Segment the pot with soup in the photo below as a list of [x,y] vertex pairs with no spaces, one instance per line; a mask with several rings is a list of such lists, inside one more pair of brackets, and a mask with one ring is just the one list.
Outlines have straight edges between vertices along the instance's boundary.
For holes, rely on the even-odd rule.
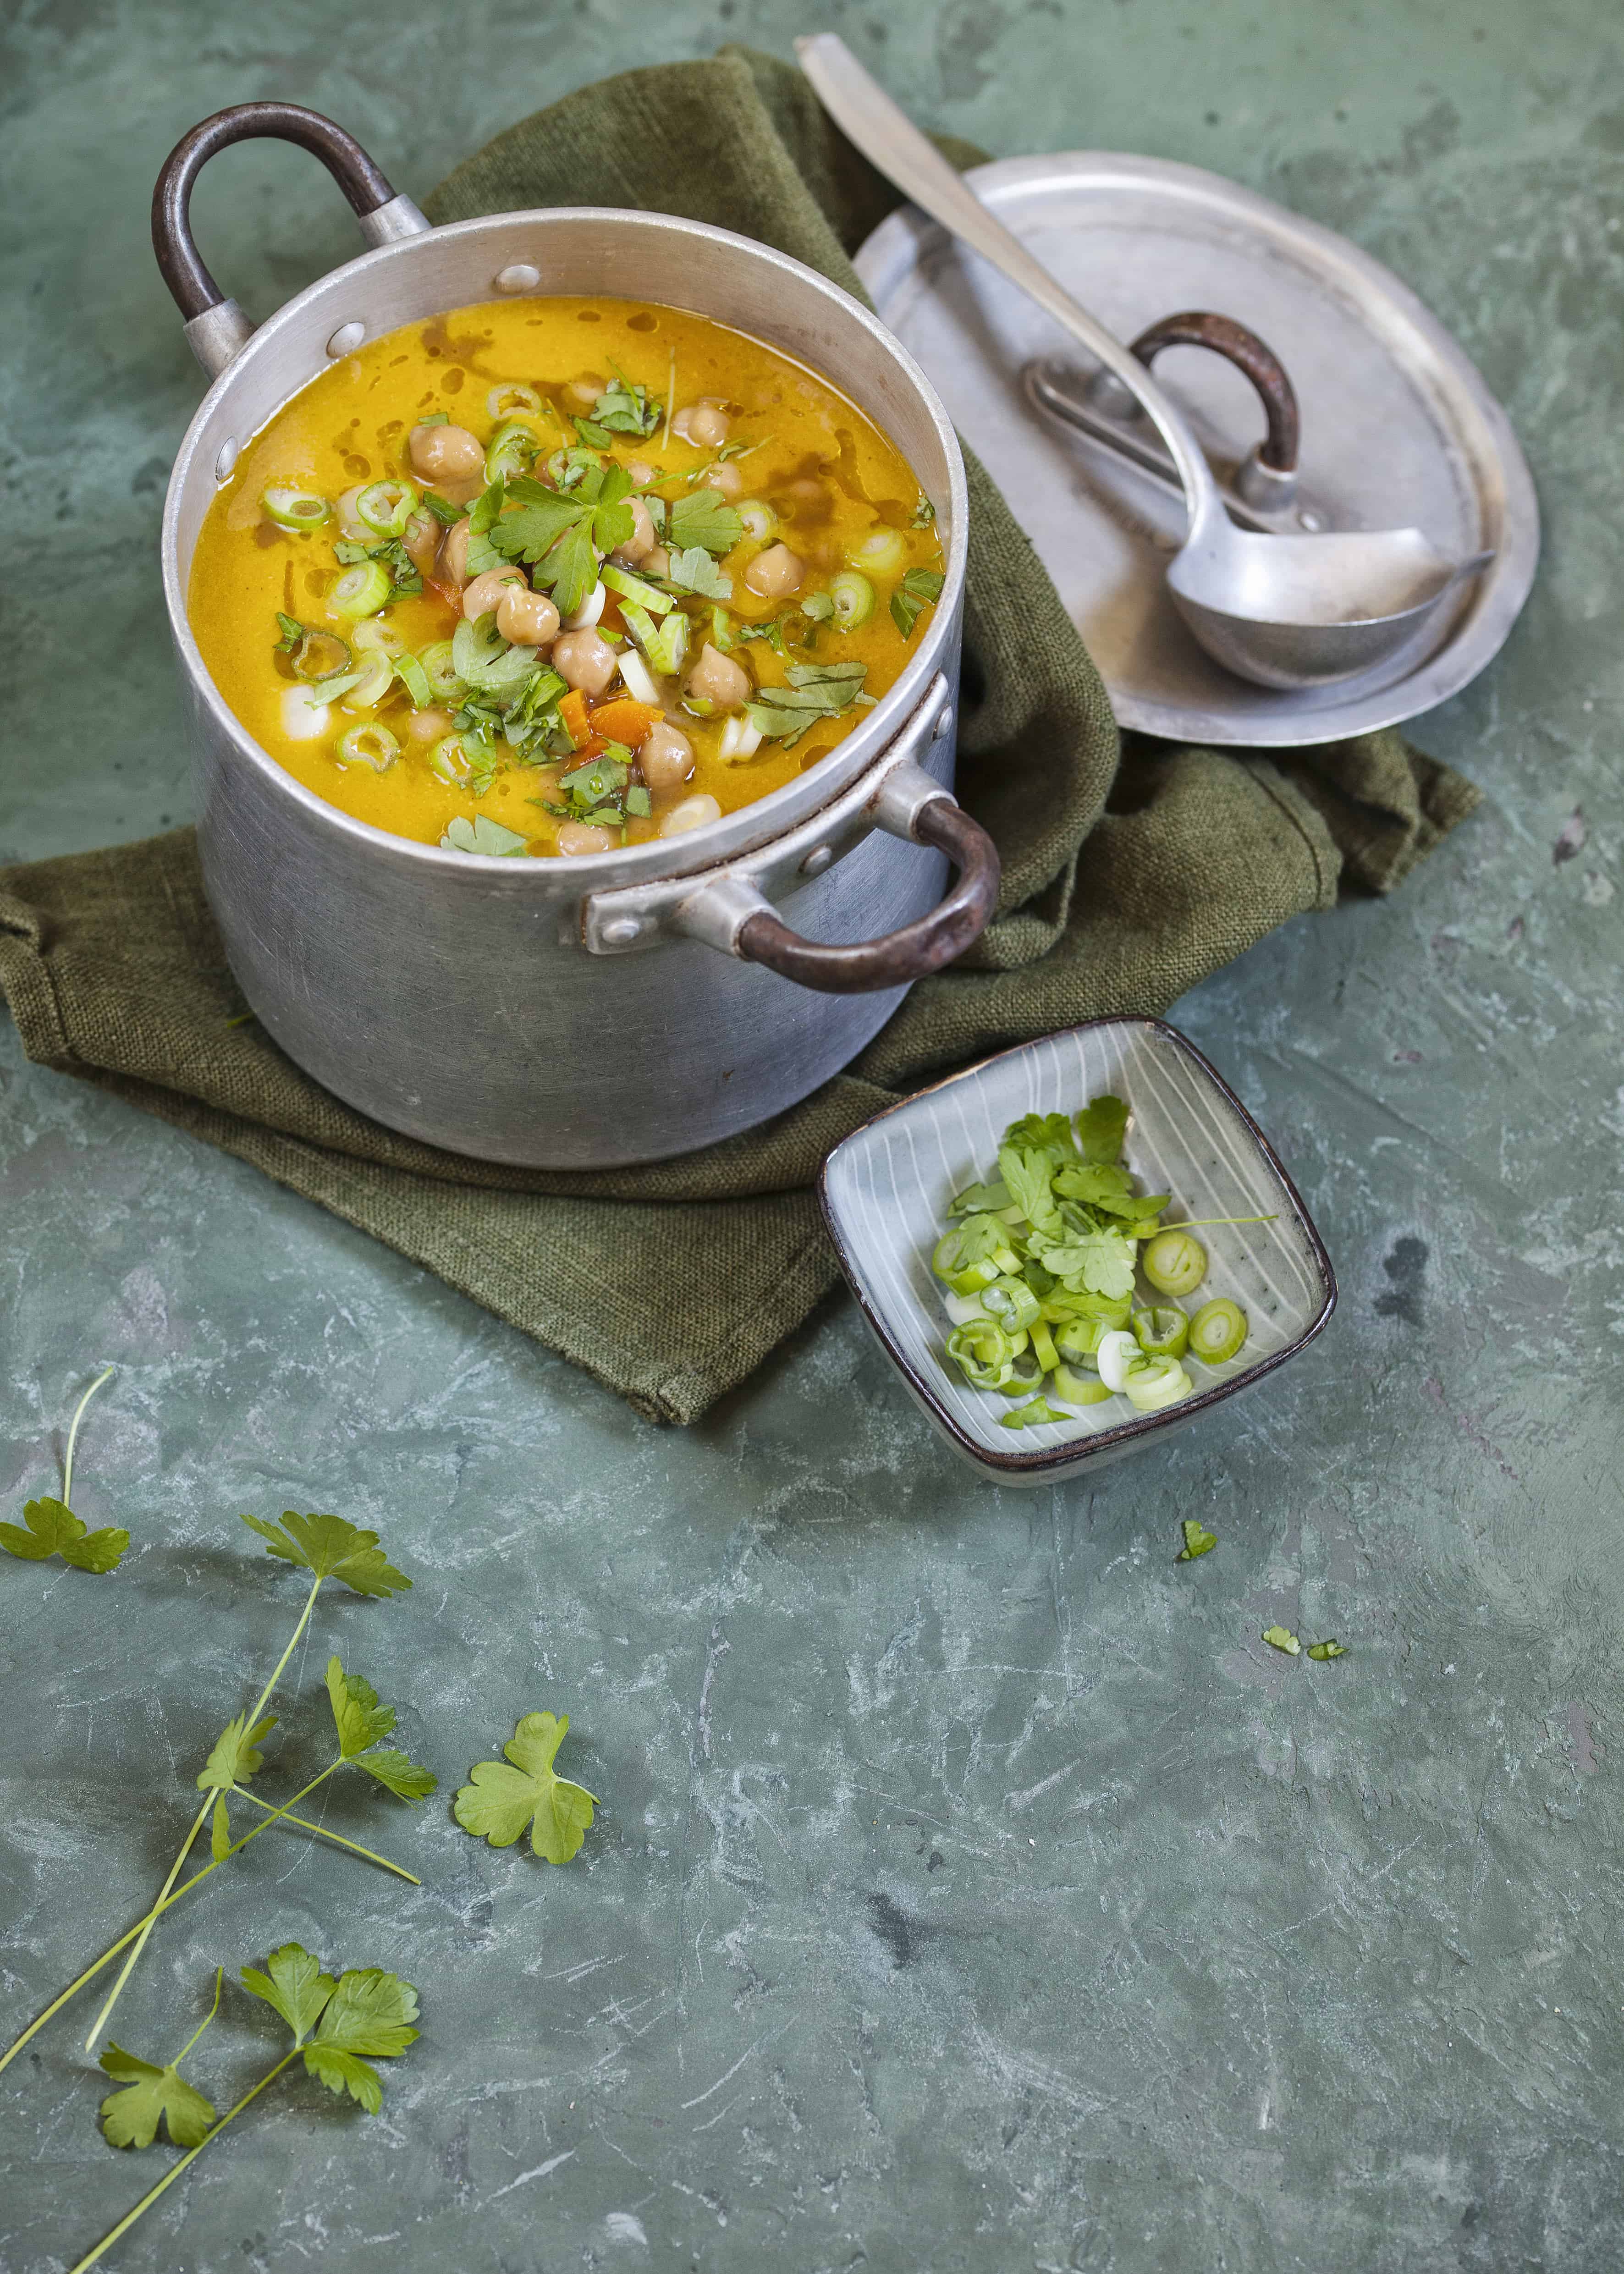
[[[258,103],[205,121],[171,155],[154,203],[158,255],[212,384],[176,462],[163,523],[165,591],[189,697],[203,875],[235,975],[273,1038],[337,1096],[389,1126],[453,1151],[520,1164],[582,1169],[662,1157],[704,1145],[782,1111],[851,1060],[921,977],[975,938],[996,897],[996,853],[951,798],[966,509],[961,463],[944,411],[917,366],[863,308],[799,263],[730,233],[663,215],[583,208],[508,214],[432,230],[332,122],[288,105]],[[329,164],[374,246],[252,330],[202,267],[186,222],[191,181],[215,148],[256,132],[298,139]]]

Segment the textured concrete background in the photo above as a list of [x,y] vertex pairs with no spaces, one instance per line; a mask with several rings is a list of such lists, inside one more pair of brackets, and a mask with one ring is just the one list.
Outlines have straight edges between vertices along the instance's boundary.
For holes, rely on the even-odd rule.
[[[493,128],[620,64],[836,25],[921,118],[1005,152],[1094,145],[1195,159],[1344,230],[1392,263],[1460,334],[1513,410],[1549,516],[1544,581],[1501,662],[1422,731],[1486,787],[1487,807],[1395,900],[1294,925],[1177,1013],[1278,1139],[1339,1263],[1344,1301],[1329,1333],[1263,1396],[1087,1488],[1006,1496],[972,1483],[928,1434],[843,1301],[701,1428],[664,1434],[455,1296],[249,1171],[0,1049],[1,1498],[52,1487],[67,1405],[96,1360],[121,1367],[88,1425],[78,1503],[136,1539],[116,1580],[4,1562],[4,2009],[20,2022],[138,1911],[173,1849],[202,1751],[281,1647],[298,1581],[257,1553],[235,1511],[331,1507],[376,1526],[418,1585],[394,1605],[325,1600],[264,1786],[322,1757],[320,1664],[333,1645],[372,1675],[449,1788],[532,1706],[575,1716],[564,1759],[606,1805],[568,1871],[473,1845],[443,1811],[335,1794],[329,1819],[412,1862],[422,1893],[274,1834],[166,1924],[117,2020],[120,2040],[166,2059],[195,2025],[209,1974],[294,1934],[341,1964],[396,1964],[421,1986],[425,2029],[371,2123],[301,2079],[268,2095],[109,2263],[133,2269],[637,2268],[1616,2269],[1624,2029],[1618,1964],[1620,1151],[1620,281],[1624,267],[1624,20],[1603,2],[1115,0],[800,9],[785,0],[444,7],[17,0],[4,14],[6,751],[0,855],[38,855],[147,832],[185,814],[188,795],[154,556],[164,474],[198,387],[145,243],[150,179],[178,131],[229,100],[280,94],[334,111],[416,192]],[[0,2081],[7,2157],[0,2263],[22,2274],[67,2266],[165,2165],[102,2143],[79,2007]],[[266,147],[218,162],[198,198],[205,252],[258,313],[354,246],[346,213],[309,162]],[[193,2067],[222,2100],[266,2066],[272,2039],[237,1992]],[[1286,1664],[1257,1639],[1273,1617],[1352,1645],[1335,1667]],[[1176,1570],[1176,1519],[1198,1512],[1222,1535],[1215,1555]]]

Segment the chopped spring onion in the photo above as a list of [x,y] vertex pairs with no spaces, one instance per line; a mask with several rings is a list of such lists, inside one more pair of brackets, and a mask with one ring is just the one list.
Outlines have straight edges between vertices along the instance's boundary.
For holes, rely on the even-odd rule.
[[755,756],[763,739],[760,729],[741,714],[732,714],[726,719],[718,753],[723,761],[744,760]]
[[487,393],[485,407],[487,416],[495,421],[509,418],[517,413],[538,415],[543,408],[542,397],[536,388],[523,382],[504,382],[491,388]]
[[948,1314],[955,1325],[963,1325],[989,1316],[977,1296],[950,1293],[944,1299]]
[[1190,1376],[1177,1359],[1169,1357],[1143,1358],[1128,1368],[1124,1386],[1130,1402],[1139,1412],[1156,1412],[1188,1396],[1193,1387]]
[[1087,1405],[1109,1401],[1113,1394],[1096,1374],[1079,1372],[1063,1363],[1053,1368],[1053,1379],[1056,1394],[1075,1404]]
[[1306,1653],[1308,1658],[1319,1662],[1324,1662],[1348,1653],[1347,1647],[1333,1637],[1319,1643],[1308,1646]]
[[388,602],[394,587],[387,571],[378,561],[369,561],[351,567],[337,578],[328,595],[331,606],[340,614],[355,619],[376,614]]
[[342,737],[338,745],[338,754],[343,761],[367,766],[379,775],[387,772],[396,762],[401,749],[396,737],[380,726],[370,723],[353,727]]
[[1190,1339],[1191,1323],[1184,1311],[1170,1304],[1138,1310],[1132,1314],[1131,1324],[1142,1352],[1148,1357],[1182,1359]]
[[1221,1298],[1208,1301],[1195,1314],[1190,1324],[1189,1344],[1190,1353],[1206,1365],[1214,1366],[1222,1363],[1239,1352],[1249,1334],[1246,1314],[1231,1299]]
[[606,599],[606,592],[603,582],[597,581],[577,607],[563,618],[563,629],[569,630],[585,629],[596,627],[601,618]]
[[402,536],[417,508],[420,493],[412,485],[398,480],[384,480],[361,489],[355,506],[356,517],[375,536],[389,539]]
[[442,737],[433,747],[428,757],[429,770],[447,785],[459,787],[467,782],[474,769],[462,734],[454,733]]
[[277,486],[267,488],[262,494],[262,508],[267,517],[279,527],[293,531],[311,531],[327,523],[333,509],[326,496],[289,486]]
[[1011,1333],[1031,1328],[1041,1317],[1038,1299],[1023,1279],[1001,1277],[985,1287],[980,1298],[983,1312],[996,1319]]
[[856,629],[868,622],[873,614],[875,604],[875,590],[868,577],[854,570],[847,569],[838,573],[831,579],[829,590],[834,622],[840,630]]
[[1282,1625],[1276,1623],[1261,1631],[1261,1638],[1273,1648],[1285,1654],[1299,1655],[1302,1646],[1298,1637]]
[[765,545],[771,542],[778,529],[778,517],[763,500],[749,498],[739,501],[734,509],[742,523],[744,535],[758,545]]
[[486,486],[507,481],[523,473],[535,456],[539,447],[536,436],[520,421],[509,419],[499,426],[487,448],[485,464]]
[[386,654],[374,653],[368,657],[365,666],[344,697],[345,706],[351,710],[371,710],[382,701],[394,683],[395,675],[395,659]]
[[883,528],[875,531],[861,540],[847,557],[855,568],[882,575],[891,575],[901,569],[906,557],[906,543],[900,533],[893,530]]
[[1132,1333],[1124,1330],[1113,1330],[1101,1337],[1096,1353],[1096,1363],[1101,1378],[1109,1390],[1115,1392],[1125,1389],[1130,1367],[1144,1359],[1137,1340]]
[[626,602],[620,610],[628,628],[655,673],[671,677],[680,671],[687,656],[689,628],[687,616],[675,610],[657,626],[647,612],[633,602]]
[[609,561],[599,572],[604,584],[621,598],[632,601],[655,618],[665,615],[677,605],[674,596],[668,595],[628,569]]
[[620,674],[628,694],[635,700],[655,707],[661,707],[661,696],[656,681],[640,654],[629,646],[620,651],[618,659]]
[[1071,1318],[1060,1322],[1055,1338],[1059,1352],[1068,1359],[1094,1360],[1101,1340],[1112,1323],[1098,1317]]
[[1183,1231],[1176,1228],[1162,1231],[1150,1241],[1140,1260],[1146,1277],[1161,1292],[1176,1297],[1187,1296],[1199,1284],[1207,1269],[1207,1251]]
[[345,670],[350,661],[350,649],[336,636],[312,630],[304,634],[292,655],[292,667],[297,677],[308,681],[318,681],[330,678]]
[[395,674],[405,687],[415,709],[431,708],[433,698],[427,677],[418,659],[409,652],[393,657]]
[[1026,1404],[1007,1412],[1000,1417],[1001,1427],[1015,1429],[1063,1421],[1072,1418],[1065,1410],[1053,1408],[1041,1394]]
[[350,644],[357,651],[397,658],[406,651],[407,641],[397,627],[382,619],[370,619],[357,623],[351,631]]
[[973,1321],[956,1329],[947,1342],[947,1355],[957,1365],[974,1389],[1002,1389],[1015,1379],[1014,1359],[1017,1353],[1011,1337],[994,1321]]
[[419,651],[417,659],[434,698],[441,702],[455,702],[466,691],[465,684],[455,666],[453,644],[449,639],[431,644]]

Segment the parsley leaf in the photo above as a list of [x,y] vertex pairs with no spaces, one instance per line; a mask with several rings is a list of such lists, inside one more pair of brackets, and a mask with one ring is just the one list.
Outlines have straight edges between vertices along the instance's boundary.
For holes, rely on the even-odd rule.
[[791,665],[787,671],[788,685],[763,687],[746,707],[746,713],[764,736],[782,741],[786,749],[819,719],[834,716],[860,698],[867,668],[856,661],[825,665]]
[[595,1797],[583,1788],[558,1777],[552,1764],[569,1726],[569,1717],[545,1712],[525,1714],[504,1749],[508,1763],[481,1761],[470,1769],[470,1782],[458,1790],[453,1806],[457,1823],[496,1848],[514,1845],[529,1825],[533,1851],[552,1864],[563,1864],[577,1852],[592,1821]]
[[1279,1623],[1262,1630],[1261,1638],[1273,1648],[1285,1654],[1295,1656],[1300,1654],[1302,1646],[1297,1635]]
[[1065,1420],[1073,1417],[1070,1409],[1052,1407],[1044,1396],[1039,1395],[1024,1404],[1007,1412],[1000,1417],[1001,1426],[1009,1428],[1019,1428]]
[[286,2023],[298,2045],[315,2024],[331,1998],[336,1985],[333,1977],[326,1974],[316,1959],[297,1943],[289,1943],[270,1953],[264,1971],[244,1966],[240,1977],[252,1994],[271,2006]]
[[391,1972],[372,1969],[344,1972],[323,2007],[314,2037],[303,2048],[305,2069],[335,2094],[346,2092],[371,2114],[381,2107],[382,2082],[363,2056],[394,2057],[403,2052],[420,2034],[412,2025],[420,2011],[415,1987]]
[[323,1577],[334,1577],[363,1596],[382,1597],[410,1588],[413,1582],[391,1566],[379,1545],[379,1535],[332,1514],[301,1515],[285,1510],[280,1526],[244,1514],[241,1519],[267,1541],[267,1552]]
[[938,598],[944,583],[944,576],[938,572],[915,568],[906,572],[890,603],[890,613],[905,639],[911,636],[921,610]]
[[493,610],[471,621],[465,618],[458,622],[453,638],[453,667],[468,687],[480,694],[500,697],[515,695],[543,666],[535,649],[508,643],[499,632]]
[[23,1512],[26,1529],[7,1523],[0,1523],[0,1548],[22,1560],[40,1561],[58,1553],[71,1567],[104,1575],[116,1570],[131,1538],[126,1529],[110,1526],[91,1532],[64,1502],[49,1496],[26,1503]]
[[[1118,1299],[1133,1292],[1137,1254],[1137,1243],[1122,1232],[1103,1230],[1082,1233],[1054,1244],[1042,1243],[1040,1259],[1044,1267],[1075,1291]],[[1031,1242],[1034,1254],[1039,1254],[1039,1240]]]
[[525,853],[530,840],[481,813],[471,819],[458,815],[450,821],[440,842],[441,848],[488,856],[516,857]]
[[572,421],[583,443],[605,451],[612,446],[612,433],[594,420],[576,415]]
[[671,554],[665,580],[673,590],[726,601],[733,597],[733,580],[717,568],[709,552],[698,544]]
[[1211,1551],[1217,1543],[1217,1534],[1205,1528],[1197,1519],[1188,1517],[1182,1520],[1184,1544],[1176,1560],[1182,1562],[1195,1560]]
[[250,1728],[246,1713],[230,1721],[215,1741],[205,1766],[195,1781],[199,1789],[224,1792],[252,1781],[262,1765],[263,1757],[258,1747],[276,1723],[277,1716],[269,1716],[259,1721]]
[[931,526],[936,519],[936,509],[930,501],[921,495],[912,517],[911,525],[915,528],[922,528]]
[[1059,1226],[1058,1212],[1050,1189],[1052,1166],[1049,1156],[1044,1150],[1005,1142],[999,1149],[998,1163],[1001,1178],[1011,1195],[1011,1201],[1034,1227]]
[[1348,1654],[1347,1647],[1333,1638],[1308,1646],[1306,1654],[1309,1659],[1321,1662],[1327,1661]]
[[105,2137],[117,2147],[145,2149],[154,2142],[161,2120],[167,2124],[169,2140],[179,2148],[198,2146],[217,2120],[214,2105],[180,2075],[176,2063],[161,2068],[126,2052],[112,2041],[100,2056],[100,2065],[109,2076],[126,2082],[124,2090],[108,2095],[100,2105]]
[[670,504],[667,519],[669,543],[673,551],[685,551],[696,546],[718,556],[728,552],[741,540],[744,527],[740,516],[714,489],[704,487],[684,493]]
[[1130,1111],[1124,1101],[1107,1093],[1093,1100],[1077,1117],[1078,1138],[1084,1158],[1089,1163],[1105,1165],[1114,1164],[1119,1160]]
[[644,438],[653,434],[664,417],[664,407],[643,385],[628,381],[617,371],[613,384],[598,395],[591,417],[598,428]]
[[336,1653],[327,1661],[326,1682],[342,1760],[361,1768],[398,1796],[410,1800],[426,1797],[438,1788],[438,1776],[396,1749],[380,1750],[382,1739],[394,1732],[396,1710],[380,1702],[376,1692],[364,1678],[346,1672]]

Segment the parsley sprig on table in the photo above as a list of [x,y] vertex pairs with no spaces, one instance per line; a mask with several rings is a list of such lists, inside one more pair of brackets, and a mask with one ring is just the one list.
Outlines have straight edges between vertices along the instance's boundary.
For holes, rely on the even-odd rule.
[[83,1415],[92,1398],[117,1370],[109,1366],[86,1389],[73,1414],[64,1457],[62,1498],[45,1496],[25,1503],[23,1526],[0,1522],[0,1548],[23,1561],[40,1561],[58,1554],[70,1567],[105,1576],[117,1569],[131,1537],[123,1527],[107,1527],[92,1532],[70,1507],[75,1447]]

